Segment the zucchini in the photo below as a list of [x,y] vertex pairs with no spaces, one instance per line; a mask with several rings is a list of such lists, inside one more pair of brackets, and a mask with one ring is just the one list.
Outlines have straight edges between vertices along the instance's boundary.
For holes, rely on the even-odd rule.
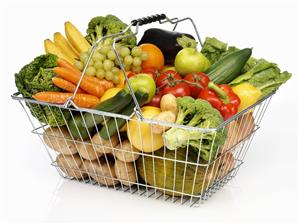
[[[71,134],[74,138],[84,140],[89,138],[89,134],[93,133],[95,126],[99,124],[104,121],[104,116],[100,115],[94,115],[91,113],[85,112],[87,113],[82,114],[80,113],[72,117],[71,118],[68,122],[68,126]],[[118,92],[115,96],[101,103],[94,108],[95,109],[101,111],[116,113],[120,112],[123,108],[124,108],[132,101],[132,97],[129,92],[128,92],[124,90]]]
[[[106,140],[107,140],[112,136],[118,132],[126,123],[126,120],[121,118],[112,118],[107,122],[105,126],[103,126],[99,133],[102,138]],[[135,106],[135,102],[132,100],[129,105],[124,108],[120,113],[120,114],[130,116],[134,111]],[[148,94],[137,90],[135,93],[136,98],[140,106],[141,105],[147,100],[148,96]]]
[[236,78],[241,72],[247,61],[250,57],[253,51],[249,48],[244,48],[246,49],[239,50],[231,53],[225,56],[218,61],[213,64],[206,72],[206,73],[213,82],[219,84],[226,84],[230,82]]

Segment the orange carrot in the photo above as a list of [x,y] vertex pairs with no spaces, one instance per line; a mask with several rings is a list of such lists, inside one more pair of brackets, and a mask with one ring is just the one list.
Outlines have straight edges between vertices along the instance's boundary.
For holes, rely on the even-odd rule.
[[[58,87],[68,92],[74,93],[76,88],[76,87],[77,86],[72,83],[68,81],[58,77],[53,77],[52,80],[53,84]],[[77,93],[83,93],[85,92],[81,89],[79,87]]]
[[[36,100],[44,102],[60,104],[64,104],[68,99],[70,97],[74,94],[71,93],[44,91],[46,92],[39,92],[31,96]],[[89,108],[93,108],[100,102],[99,98],[96,97],[92,95],[80,93],[77,93],[73,101],[78,107]]]
[[114,85],[112,81],[109,81],[105,79],[100,79],[96,77],[89,76],[87,77],[91,80],[89,81],[94,81],[94,82],[99,84],[105,88],[105,90],[109,89],[114,87]]
[[[105,90],[110,89],[108,88],[113,88],[114,86],[113,82],[105,80],[106,79],[101,80],[96,77],[95,77],[84,75],[85,79],[91,81],[92,81],[101,85],[105,86]],[[67,61],[61,58],[58,58],[57,61],[58,66],[61,67],[66,68],[71,70],[75,73],[81,76],[81,71],[79,70],[70,63]]]
[[[104,87],[98,84],[91,81],[84,76],[80,84],[80,87],[85,91],[88,93],[98,97],[101,97],[103,94],[105,90]],[[55,67],[53,70],[56,74],[64,79],[73,83],[74,84],[78,84],[78,83],[80,79],[80,74],[77,73],[70,69],[66,68],[59,67]]]

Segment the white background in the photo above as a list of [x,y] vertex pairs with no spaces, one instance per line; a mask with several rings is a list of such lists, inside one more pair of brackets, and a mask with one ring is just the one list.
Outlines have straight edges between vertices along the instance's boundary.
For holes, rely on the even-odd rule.
[[[1,64],[0,68],[1,114],[1,173],[0,181],[2,190],[1,200],[4,207],[0,210],[5,221],[31,222],[48,221],[82,221],[113,222],[136,221],[141,223],[145,221],[156,222],[224,222],[234,223],[251,222],[291,223],[296,221],[296,212],[298,208],[298,142],[298,77],[299,72],[298,47],[298,6],[295,1],[264,1],[252,0],[244,2],[228,0],[224,1],[164,1],[160,0],[142,1],[61,1],[57,0],[45,1],[22,1],[18,2],[10,0],[1,6]],[[10,98],[10,94],[16,91],[13,75],[24,65],[43,52],[43,39],[52,38],[53,33],[58,31],[63,32],[63,23],[69,19],[84,32],[90,18],[97,15],[114,14],[127,22],[136,18],[162,12],[171,17],[192,17],[196,23],[202,36],[213,36],[240,47],[253,47],[254,57],[263,57],[279,64],[282,70],[286,69],[293,73],[292,79],[279,90],[272,100],[259,130],[248,153],[243,166],[235,179],[217,193],[206,203],[199,208],[190,208],[139,197],[61,179],[53,168],[38,137],[30,133],[31,127],[19,104]],[[189,26],[181,26],[185,33],[190,31]]]

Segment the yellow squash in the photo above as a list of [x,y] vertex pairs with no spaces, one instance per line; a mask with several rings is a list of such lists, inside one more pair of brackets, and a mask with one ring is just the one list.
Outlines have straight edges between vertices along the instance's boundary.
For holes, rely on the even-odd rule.
[[86,40],[82,34],[72,23],[68,21],[69,22],[65,22],[65,33],[68,40],[71,44],[79,53],[86,52],[90,49],[91,46],[90,45],[87,40]]
[[[146,152],[151,152],[159,150],[163,146],[164,142],[163,141],[162,134],[155,134],[152,132],[151,125],[147,123],[143,122],[139,122],[135,116],[129,121],[127,129],[127,135],[130,142],[134,147],[141,151]],[[153,118],[154,116],[159,114],[161,112],[160,108],[149,106],[147,106],[142,108],[142,114],[144,118],[149,119]]]
[[121,88],[111,88],[107,90],[106,90],[102,97],[101,97],[100,101],[102,102],[113,97],[114,96],[121,90],[123,89]]

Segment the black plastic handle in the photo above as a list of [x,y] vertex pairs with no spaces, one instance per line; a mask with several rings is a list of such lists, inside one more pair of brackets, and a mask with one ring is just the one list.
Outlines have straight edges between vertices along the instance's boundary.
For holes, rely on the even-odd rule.
[[137,19],[131,21],[132,26],[136,26],[138,22],[138,24],[139,26],[162,20],[166,18],[166,15],[164,14],[155,14],[157,15],[152,15],[150,16]]

